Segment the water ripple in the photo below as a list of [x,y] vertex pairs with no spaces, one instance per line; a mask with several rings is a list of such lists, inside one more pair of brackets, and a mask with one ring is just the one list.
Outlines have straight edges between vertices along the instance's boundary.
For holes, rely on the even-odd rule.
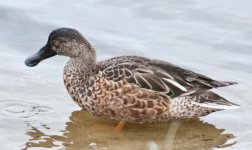
[[52,112],[52,108],[47,106],[45,106],[38,104],[23,101],[11,100],[10,101],[6,101],[0,102],[0,114],[1,114],[5,116],[19,118],[27,118],[35,115],[44,113],[48,113]]

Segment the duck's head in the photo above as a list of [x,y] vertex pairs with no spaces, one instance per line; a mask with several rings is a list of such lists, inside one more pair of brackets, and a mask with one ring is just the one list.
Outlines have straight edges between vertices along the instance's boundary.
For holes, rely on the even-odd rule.
[[77,58],[82,57],[85,61],[85,57],[87,59],[91,57],[95,57],[95,51],[91,45],[81,34],[81,33],[74,29],[68,28],[60,28],[51,32],[49,36],[48,40],[45,46],[43,47],[37,52],[29,57],[25,60],[25,64],[30,67],[36,66],[39,62],[45,59],[52,57],[56,55],[60,55],[67,56],[73,58]]

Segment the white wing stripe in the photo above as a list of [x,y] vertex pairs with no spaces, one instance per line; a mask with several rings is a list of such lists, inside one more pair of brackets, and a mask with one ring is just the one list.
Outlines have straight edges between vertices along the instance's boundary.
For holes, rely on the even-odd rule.
[[231,105],[230,106],[226,105],[221,105],[213,103],[200,103],[193,101],[192,102],[192,103],[202,107],[216,109],[235,109],[239,108],[239,106]]
[[177,82],[171,79],[163,78],[161,78],[168,82],[172,84],[181,90],[185,92],[187,92],[187,89]]

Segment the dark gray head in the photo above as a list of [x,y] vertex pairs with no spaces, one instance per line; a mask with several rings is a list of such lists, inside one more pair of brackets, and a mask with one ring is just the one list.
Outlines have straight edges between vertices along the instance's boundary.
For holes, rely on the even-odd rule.
[[58,54],[59,55],[67,56],[72,58],[76,58],[83,57],[81,58],[85,60],[85,58],[95,57],[95,51],[91,45],[81,34],[81,33],[74,29],[68,28],[60,28],[51,32],[49,36],[48,40],[45,46],[41,48],[38,52],[26,59],[25,63],[26,65],[31,67],[35,66],[41,61],[45,59],[49,58]]

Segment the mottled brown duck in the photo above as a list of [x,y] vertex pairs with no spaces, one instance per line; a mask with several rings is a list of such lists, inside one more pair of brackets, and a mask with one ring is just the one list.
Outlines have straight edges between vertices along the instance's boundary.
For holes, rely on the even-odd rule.
[[168,121],[172,119],[181,119],[199,117],[204,116],[212,112],[224,109],[235,108],[237,105],[228,101],[220,96],[208,90],[211,89],[236,84],[236,82],[226,82],[214,80],[208,77],[180,67],[164,61],[145,58],[137,56],[121,56],[102,61],[96,61],[96,50],[81,33],[74,29],[66,28],[59,28],[50,33],[48,41],[45,46],[41,48],[38,52],[26,59],[25,64],[31,67],[37,65],[40,61],[56,55],[61,55],[71,57],[64,68],[64,83],[68,91],[72,98],[79,106],[95,116],[111,119],[120,121],[116,129],[120,131],[126,122],[139,123]]

